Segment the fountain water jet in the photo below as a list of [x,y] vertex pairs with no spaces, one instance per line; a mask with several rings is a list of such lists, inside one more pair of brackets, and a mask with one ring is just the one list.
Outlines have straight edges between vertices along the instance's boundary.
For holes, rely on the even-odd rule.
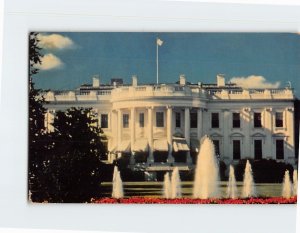
[[119,170],[118,170],[117,166],[114,167],[113,180],[112,197],[115,198],[122,198],[124,197],[123,188],[122,180],[120,174]]
[[251,165],[249,161],[250,160],[247,160],[244,175],[243,185],[242,196],[244,198],[254,197],[256,196],[256,192],[254,183],[254,179],[253,178]]
[[293,173],[293,196],[297,196],[298,182],[298,175],[297,170],[294,170]]
[[282,188],[282,196],[285,198],[291,198],[292,194],[292,184],[290,178],[289,172],[290,171],[286,170],[284,176]]
[[219,170],[215,154],[215,148],[213,143],[211,139],[207,136],[205,136],[202,142],[200,150],[198,155],[196,168],[195,173],[194,187],[193,194],[194,198],[198,198],[205,199],[213,197],[218,197],[219,195],[218,185],[219,179]]
[[232,199],[236,199],[238,197],[237,194],[236,177],[235,179],[234,169],[232,165],[230,165],[229,176],[228,184],[227,189],[227,197]]
[[180,178],[179,171],[178,167],[175,167],[172,173],[171,182],[171,198],[177,198],[181,197],[181,182]]
[[164,175],[164,190],[163,188],[164,193],[163,194],[164,198],[168,198],[167,199],[171,198],[172,193],[172,189],[171,185],[170,176],[168,172]]

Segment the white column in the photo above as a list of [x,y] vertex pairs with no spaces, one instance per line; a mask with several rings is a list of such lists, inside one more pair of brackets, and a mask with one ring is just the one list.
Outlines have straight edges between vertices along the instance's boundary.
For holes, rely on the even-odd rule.
[[[253,157],[252,149],[250,149],[254,147],[252,137],[249,136],[253,133],[253,114],[251,109],[247,107],[243,109],[240,116],[241,118],[241,125],[243,134],[245,135],[244,140],[244,145],[243,143],[244,149],[244,156],[249,157]],[[230,157],[232,160],[232,145],[230,145],[231,149],[230,151],[231,151]],[[226,148],[226,144],[224,142],[224,148]],[[245,157],[240,157],[243,158]]]
[[131,132],[130,136],[131,140],[131,151],[130,164],[134,164],[135,163],[134,158],[134,154],[133,149],[135,141],[135,108],[131,108],[130,121],[130,126]]
[[167,158],[168,163],[173,163],[174,161],[174,159],[172,155],[173,148],[173,144],[172,135],[173,134],[172,129],[172,108],[173,107],[169,106],[167,108],[167,134],[168,150],[168,160]]
[[268,157],[274,156],[275,159],[276,157],[275,153],[276,153],[276,152],[272,150],[273,147],[272,144],[273,124],[273,112],[272,108],[266,108],[265,111],[265,115],[264,113],[265,118],[263,122],[265,123],[265,128],[266,138],[267,139],[263,140],[262,148],[263,154],[263,158]]
[[[295,142],[294,135],[294,107],[288,107],[286,110],[286,114],[287,118],[286,120],[287,130],[288,136],[285,143],[284,144],[284,159],[291,163],[291,162],[295,163],[295,160],[290,160],[293,158],[295,158],[295,143],[299,143],[297,142]],[[295,165],[297,164],[292,164]]]
[[153,151],[153,109],[154,108],[150,107],[148,109],[148,136],[149,152],[148,163],[152,163],[154,162]]
[[[116,149],[118,149],[117,146],[118,146],[118,111],[112,110],[111,113],[111,118],[109,118],[109,124],[110,130],[112,134],[111,143],[112,145],[116,146],[115,150]],[[101,118],[100,120],[101,115],[99,115],[99,125],[101,120]],[[117,126],[117,127],[112,127],[112,125],[113,125]]]
[[[190,148],[190,110],[189,108],[185,108],[185,131],[184,129],[185,134],[184,135],[187,143]],[[186,162],[190,164],[191,162],[192,164],[192,161],[191,156],[189,150],[187,153],[187,160]]]
[[199,141],[202,137],[203,125],[202,120],[203,122],[203,118],[202,116],[203,112],[202,108],[199,108],[197,111],[197,137]]
[[[228,157],[229,152],[228,147],[233,145],[231,145],[229,134],[230,136],[232,125],[232,112],[231,112],[227,109],[225,109],[224,108],[222,116],[220,113],[220,117],[223,117],[223,126],[221,124],[220,127],[223,127],[223,137],[222,139],[221,137],[219,143],[220,155],[221,153],[224,160],[224,157]],[[241,157],[242,155],[244,150],[243,145],[241,140]],[[221,119],[220,120],[221,122]]]
[[[117,109],[117,146],[118,152],[120,148],[122,139],[121,140],[122,136],[122,113],[120,108],[118,111]],[[121,154],[119,151],[118,155],[119,156],[121,156]]]

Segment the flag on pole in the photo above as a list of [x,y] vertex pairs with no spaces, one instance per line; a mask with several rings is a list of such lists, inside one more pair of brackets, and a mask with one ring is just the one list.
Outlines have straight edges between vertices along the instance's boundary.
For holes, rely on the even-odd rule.
[[163,42],[163,41],[158,38],[157,37],[157,41],[156,41],[158,46],[162,46]]

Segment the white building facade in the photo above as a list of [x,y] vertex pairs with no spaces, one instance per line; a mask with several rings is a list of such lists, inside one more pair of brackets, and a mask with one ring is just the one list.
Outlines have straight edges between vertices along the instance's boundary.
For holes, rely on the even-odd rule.
[[107,136],[108,154],[106,160],[110,162],[119,158],[124,158],[132,168],[142,166],[147,170],[152,171],[166,169],[171,166],[179,166],[181,170],[189,170],[194,166],[202,137],[207,134],[214,141],[217,156],[228,165],[241,159],[274,159],[295,165],[296,160],[295,151],[295,134],[294,103],[295,97],[291,88],[273,89],[244,89],[233,84],[226,84],[223,76],[217,75],[217,84],[191,84],[187,82],[185,76],[181,75],[178,82],[173,84],[138,85],[136,76],[132,77],[132,85],[125,85],[114,82],[110,85],[102,85],[97,77],[93,79],[93,85],[87,85],[75,91],[63,92],[56,92],[50,91],[45,94],[47,112],[45,124],[49,131],[53,130],[51,125],[56,111],[74,107],[91,107],[97,115],[99,125]]

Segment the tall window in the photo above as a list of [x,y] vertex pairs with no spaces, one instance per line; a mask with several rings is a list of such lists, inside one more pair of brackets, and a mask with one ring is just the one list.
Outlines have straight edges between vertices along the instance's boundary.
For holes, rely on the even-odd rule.
[[142,129],[144,126],[144,113],[140,113],[139,116],[139,125]]
[[211,113],[211,127],[214,128],[219,128],[219,113]]
[[190,115],[190,128],[197,128],[197,113],[195,112],[191,112]]
[[276,127],[283,127],[283,112],[276,112],[275,117],[275,123]]
[[254,158],[257,159],[262,159],[262,140],[254,140]]
[[156,112],[156,127],[164,127],[164,112]]
[[220,155],[220,147],[219,140],[213,140],[213,142],[215,149],[215,153],[216,155]]
[[280,139],[278,140],[276,140],[276,159],[284,159],[284,140]]
[[129,114],[123,114],[123,128],[128,128],[129,126]]
[[108,114],[101,114],[101,128],[108,128]]
[[181,126],[181,116],[180,112],[176,112],[175,115],[175,120],[176,128],[180,128]]
[[236,160],[240,159],[241,157],[241,149],[240,140],[233,140],[233,159]]
[[233,113],[232,116],[232,124],[233,128],[240,128],[240,113]]
[[258,112],[254,113],[254,127],[259,128],[263,127],[262,126],[261,117],[261,113],[256,113]]

